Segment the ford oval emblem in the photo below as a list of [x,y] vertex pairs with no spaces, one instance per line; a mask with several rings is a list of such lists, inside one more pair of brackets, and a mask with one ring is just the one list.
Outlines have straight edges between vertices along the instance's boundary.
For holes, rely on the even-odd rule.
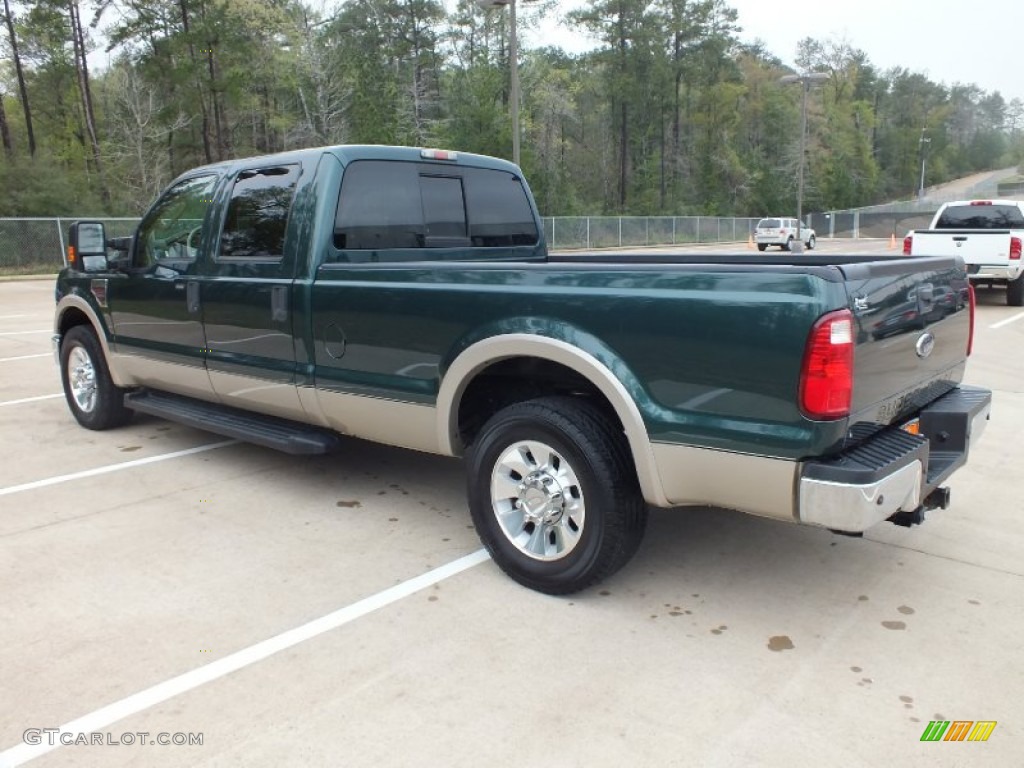
[[928,357],[933,351],[935,344],[935,338],[929,331],[920,336],[915,345],[917,356],[923,359]]

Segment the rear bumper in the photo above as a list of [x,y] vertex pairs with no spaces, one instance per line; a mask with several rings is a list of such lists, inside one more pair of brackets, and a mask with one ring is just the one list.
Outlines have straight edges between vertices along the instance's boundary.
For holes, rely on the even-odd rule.
[[899,512],[916,512],[930,494],[967,461],[971,444],[981,436],[988,422],[991,406],[991,391],[974,387],[960,387],[938,399],[919,413],[921,434],[913,435],[898,429],[885,430],[850,451],[827,460],[806,462],[801,467],[798,483],[798,515],[801,522],[847,532],[861,532]]
[[[995,279],[1002,280],[1016,280],[1024,271],[1024,266],[1017,264],[1013,265],[969,265],[969,279],[973,281],[982,281]],[[972,271],[976,267],[978,271]]]

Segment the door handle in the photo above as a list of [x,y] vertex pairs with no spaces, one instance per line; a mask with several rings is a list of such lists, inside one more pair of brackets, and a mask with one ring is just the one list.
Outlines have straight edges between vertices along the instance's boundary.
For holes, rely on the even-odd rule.
[[288,285],[277,285],[272,287],[271,294],[271,310],[273,322],[286,322],[288,318]]
[[200,312],[200,284],[193,280],[186,283],[186,300],[188,312],[194,314]]

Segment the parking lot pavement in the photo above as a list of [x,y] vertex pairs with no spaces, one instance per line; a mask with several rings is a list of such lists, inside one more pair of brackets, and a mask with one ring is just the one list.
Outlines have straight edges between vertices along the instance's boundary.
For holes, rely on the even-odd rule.
[[[351,440],[333,457],[295,458],[148,418],[104,434],[78,429],[60,397],[0,407],[0,692],[9,704],[0,710],[0,764],[22,760],[24,732],[74,723],[116,744],[63,746],[33,760],[31,765],[348,765],[677,765],[734,766],[1018,765],[1024,731],[1024,668],[1018,658],[1024,623],[1024,531],[1016,442],[1024,431],[1024,319],[999,290],[981,291],[969,382],[995,389],[994,418],[966,468],[953,477],[953,505],[912,530],[881,524],[860,540],[724,511],[654,510],[645,541],[634,561],[606,584],[567,599],[543,596],[516,586],[490,562],[460,560],[480,550],[465,505],[460,462]],[[0,283],[0,318],[0,331],[49,327],[50,283]],[[0,402],[60,392],[52,360],[30,358],[0,363]],[[933,719],[999,722],[986,743],[921,743],[922,732]],[[0,358],[48,353],[48,335],[0,336]],[[202,745],[149,745],[160,734],[202,734]]]

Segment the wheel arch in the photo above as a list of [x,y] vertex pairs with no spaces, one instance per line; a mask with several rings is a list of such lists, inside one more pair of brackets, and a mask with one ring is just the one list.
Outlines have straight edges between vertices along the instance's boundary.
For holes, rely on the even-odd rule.
[[624,384],[606,364],[585,350],[560,339],[524,333],[507,333],[480,340],[463,350],[445,371],[437,396],[437,423],[439,446],[442,453],[455,456],[462,455],[466,447],[462,439],[460,425],[460,409],[465,395],[472,383],[492,366],[507,360],[520,359],[545,361],[565,368],[584,379],[603,399],[612,410],[623,428],[644,498],[648,503],[663,507],[668,506],[649,437],[640,410]]
[[114,364],[105,325],[93,306],[84,297],[71,293],[61,298],[57,305],[55,316],[54,331],[62,338],[73,327],[85,325],[90,326],[95,334],[101,347],[111,378],[117,386],[124,387],[129,385],[117,370]]

